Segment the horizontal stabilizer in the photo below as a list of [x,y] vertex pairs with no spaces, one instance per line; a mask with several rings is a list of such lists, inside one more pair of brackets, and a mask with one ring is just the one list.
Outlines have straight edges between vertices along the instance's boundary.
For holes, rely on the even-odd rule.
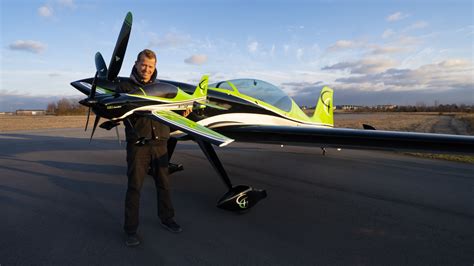
[[233,140],[210,129],[205,127],[178,114],[168,110],[157,110],[149,114],[149,118],[153,119],[169,126],[175,128],[192,136],[195,138],[201,139],[208,142],[221,147],[233,142]]

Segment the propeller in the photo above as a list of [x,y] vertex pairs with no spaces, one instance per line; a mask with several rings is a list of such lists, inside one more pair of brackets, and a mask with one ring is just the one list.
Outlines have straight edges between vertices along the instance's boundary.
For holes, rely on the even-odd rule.
[[101,78],[106,78],[107,76],[107,67],[103,58],[100,52],[97,52],[95,55],[95,61],[96,69],[98,72],[98,76]]
[[107,74],[107,67],[103,58],[100,52],[96,52],[95,57],[96,73],[95,75],[91,85],[91,91],[90,91],[88,99],[86,100],[89,106],[88,111],[85,129],[86,132],[87,130],[92,106],[92,104],[96,103],[95,96],[96,92],[97,78],[105,78]]
[[[128,12],[125,18],[119,35],[113,52],[111,60],[108,69],[103,58],[100,52],[95,53],[95,57],[96,73],[92,82],[91,86],[91,90],[88,97],[85,101],[89,107],[85,129],[86,131],[88,126],[92,106],[98,102],[95,98],[97,81],[98,77],[101,78],[105,78],[110,81],[114,81],[117,77],[120,71],[122,65],[128,42],[130,35],[132,23],[132,16],[131,12]],[[92,139],[100,119],[100,116],[96,114],[96,115],[92,132],[90,139],[90,143]]]
[[89,144],[90,143],[92,139],[95,132],[97,126],[100,119],[100,116],[98,115],[96,115],[93,128],[90,139],[90,140]]
[[131,12],[128,12],[125,18],[118,38],[115,47],[114,51],[112,55],[111,60],[109,64],[109,68],[107,72],[107,80],[112,81],[116,78],[120,71],[123,61],[128,42],[130,35],[132,24],[132,16]]
[[93,80],[91,84],[91,90],[90,90],[88,98],[84,100],[87,104],[88,108],[87,121],[86,119],[85,131],[87,131],[89,120],[92,106],[91,108],[91,105],[95,103],[96,103],[95,96],[97,79],[99,71],[96,71],[96,73]]

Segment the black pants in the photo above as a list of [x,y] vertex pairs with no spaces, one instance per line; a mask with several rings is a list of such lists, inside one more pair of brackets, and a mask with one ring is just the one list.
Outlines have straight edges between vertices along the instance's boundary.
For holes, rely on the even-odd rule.
[[157,198],[158,217],[163,221],[170,219],[174,217],[174,211],[170,196],[170,190],[168,168],[168,163],[167,144],[165,140],[153,143],[148,143],[142,146],[138,146],[133,143],[127,143],[127,162],[128,168],[127,172],[128,180],[128,185],[125,202],[125,216],[124,231],[130,234],[136,233],[139,223],[139,211],[140,193],[144,179],[151,165],[156,188]]

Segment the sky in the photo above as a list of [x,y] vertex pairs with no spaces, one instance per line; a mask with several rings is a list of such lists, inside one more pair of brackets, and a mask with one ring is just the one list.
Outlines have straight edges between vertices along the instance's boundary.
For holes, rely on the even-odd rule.
[[267,81],[283,89],[301,105],[315,105],[321,87],[327,85],[334,89],[335,105],[349,104],[362,105],[390,104],[409,105],[422,104],[433,105],[435,101],[441,104],[474,104],[474,9],[472,0],[401,0],[395,1],[359,0],[256,0],[250,1],[214,0],[120,1],[102,0],[93,1],[71,0],[1,0],[0,5],[1,13],[0,56],[0,111],[12,111],[22,108],[45,109],[48,103],[64,97],[81,98],[81,94],[69,85],[72,81],[92,77],[95,73],[94,55],[99,50],[108,64],[125,15],[130,10],[133,15],[132,31],[120,76],[128,76],[138,52],[145,48],[155,50],[158,58],[158,78],[175,80],[196,84],[203,74],[210,74],[210,83],[237,78],[253,78]]

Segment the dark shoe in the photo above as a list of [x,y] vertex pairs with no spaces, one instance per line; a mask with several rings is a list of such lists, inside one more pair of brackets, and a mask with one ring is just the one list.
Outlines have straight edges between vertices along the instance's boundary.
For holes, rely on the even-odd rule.
[[182,228],[173,220],[171,219],[167,221],[162,221],[161,224],[162,226],[171,232],[175,233],[179,233],[183,231]]
[[130,247],[134,247],[140,245],[141,242],[139,238],[138,234],[134,233],[136,234],[128,234],[127,233],[125,242],[126,246]]

